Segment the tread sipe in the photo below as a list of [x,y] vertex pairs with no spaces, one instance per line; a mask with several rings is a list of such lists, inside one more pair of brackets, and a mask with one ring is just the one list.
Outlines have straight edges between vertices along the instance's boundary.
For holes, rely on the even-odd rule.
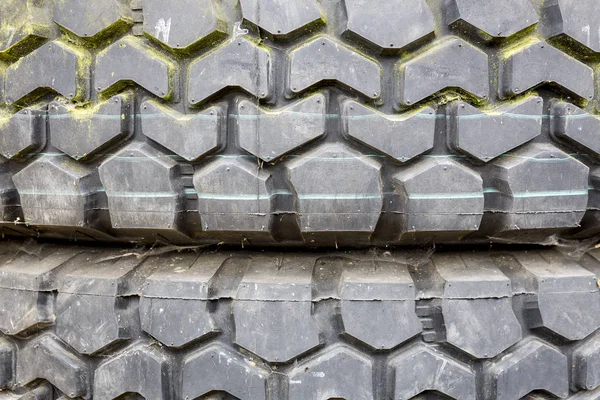
[[587,238],[599,234],[600,157],[598,75],[600,56],[600,17],[596,0],[376,0],[83,0],[2,0],[0,6],[0,229],[4,236],[28,236],[123,243],[212,244],[313,247],[429,243],[544,242],[548,236]]
[[600,250],[593,250],[576,262],[553,249],[422,253],[417,251],[361,251],[301,253],[203,251],[166,247],[145,251],[68,246],[30,242],[5,242],[0,245],[0,358],[0,399],[183,399],[306,400],[348,399],[371,400],[404,399],[510,400],[529,399],[600,399]]

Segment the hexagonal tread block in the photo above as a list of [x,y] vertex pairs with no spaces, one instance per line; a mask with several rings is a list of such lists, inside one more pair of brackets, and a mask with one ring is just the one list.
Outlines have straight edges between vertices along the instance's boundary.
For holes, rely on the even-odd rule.
[[426,391],[436,391],[454,399],[469,400],[476,400],[476,378],[473,370],[445,354],[423,344],[418,344],[390,359],[387,366],[392,372],[390,385],[393,389],[393,396],[397,399],[409,400]]
[[484,52],[461,39],[452,37],[441,41],[434,47],[422,54],[415,57],[399,66],[399,90],[398,99],[399,105],[404,106],[415,104],[447,88],[458,89],[479,99],[488,97],[489,89],[488,58]]
[[0,31],[0,58],[15,59],[28,53],[45,42],[53,34],[50,5],[46,2],[19,1],[15,2],[4,1],[0,3],[0,24],[2,28]]
[[529,305],[532,317],[529,323],[532,328],[544,327],[568,340],[582,340],[600,327],[600,321],[597,316],[600,311],[600,290],[597,284],[597,278],[594,274],[573,261],[557,253],[553,255],[547,254],[543,255],[532,253],[512,254],[535,284],[535,288],[532,292],[536,294],[535,301]]
[[475,172],[456,162],[446,158],[429,158],[409,167],[393,176],[393,182],[396,192],[402,200],[403,232],[475,231],[479,229],[479,225],[483,214],[484,199],[482,178]]
[[55,22],[66,30],[82,38],[96,40],[124,32],[133,22],[131,10],[118,0],[91,0],[83,2],[79,0],[61,0],[54,5],[54,18]]
[[577,148],[591,151],[600,157],[600,117],[596,116],[585,111],[571,103],[556,100],[551,102],[551,111],[552,119],[550,125],[551,133],[554,137],[564,141],[573,145]]
[[198,195],[198,211],[201,215],[203,231],[243,231],[266,232],[270,229],[274,196],[271,175],[254,164],[239,159],[221,158],[197,170],[194,175],[193,182]]
[[17,386],[23,386],[37,379],[45,379],[62,392],[72,398],[79,397],[87,397],[89,390],[89,370],[85,362],[75,353],[69,349],[51,334],[46,334],[29,341],[25,347],[19,351],[19,356],[17,360]]
[[37,49],[8,67],[6,71],[5,91],[6,101],[10,104],[21,101],[33,101],[51,90],[73,101],[85,101],[89,96],[89,83],[91,58],[85,50],[59,41],[53,41]]
[[494,357],[522,339],[522,329],[512,307],[512,298],[511,283],[508,277],[504,275],[487,255],[482,256],[473,254],[466,257],[452,254],[444,255],[435,255],[432,259],[438,273],[444,281],[444,288],[442,304],[442,311],[445,327],[446,341],[476,358],[490,358]]
[[95,79],[96,91],[106,94],[120,90],[130,83],[133,82],[154,95],[165,100],[173,99],[177,83],[177,68],[174,62],[140,40],[130,36],[126,36],[108,47],[99,53],[96,59]]
[[291,161],[287,166],[289,178],[298,197],[298,211],[302,232],[350,231],[359,232],[373,232],[382,210],[383,196],[379,164],[365,156],[341,144],[332,144],[328,143]]
[[500,230],[513,230],[574,227],[579,225],[587,206],[588,194],[588,176],[589,168],[576,159],[548,144],[534,144],[517,151],[495,162],[491,175],[492,187],[486,188],[486,206],[488,210],[500,212],[504,222],[499,222],[495,227]]
[[559,86],[571,94],[585,100],[591,100],[594,96],[594,73],[592,68],[550,45],[543,42],[535,42],[525,47],[521,46],[514,50],[510,50],[502,56],[505,61],[500,63],[500,96],[505,98],[521,94],[540,85],[551,83]]
[[199,258],[193,252],[170,257],[168,263],[164,263],[157,260],[158,269],[146,278],[142,291],[140,302],[140,316],[142,329],[167,346],[180,347],[217,331],[208,308],[210,297],[209,292],[211,281],[218,270],[224,264],[224,258],[221,254]]
[[496,38],[507,38],[537,23],[538,21],[538,16],[530,0],[508,0],[500,2],[487,2],[475,0],[448,0],[445,5],[445,9],[447,13],[446,18],[449,24],[459,29],[465,27],[476,33],[484,39],[489,40]]
[[58,102],[51,102],[48,108],[48,113],[50,140],[53,146],[79,161],[86,160],[118,142],[126,139],[133,133],[131,116],[132,110],[132,97],[125,95],[118,95],[90,109],[82,109],[66,106]]
[[600,335],[597,333],[587,340],[577,345],[574,350],[572,359],[573,381],[574,388],[585,390],[594,390],[600,386]]
[[253,360],[218,345],[211,346],[197,350],[185,357],[182,368],[183,382],[182,394],[183,398],[192,399],[202,398],[203,395],[214,391],[225,392],[240,399],[266,400],[267,381],[269,371],[259,366]]
[[46,118],[45,111],[27,108],[12,114],[0,114],[0,154],[9,159],[21,160],[29,158],[42,150],[46,143]]
[[[378,99],[381,94],[381,68],[378,63],[355,51],[322,35],[294,49],[289,56],[289,66],[288,93],[293,96],[323,81],[334,81],[347,88],[362,94],[371,99]],[[348,69],[348,65],[353,65],[352,69]]]
[[128,146],[104,162],[98,169],[101,180],[108,198],[109,210],[113,228],[156,229],[175,230],[180,228],[181,216],[183,209],[182,199],[184,195],[183,183],[178,178],[180,174],[180,167],[175,161],[144,143],[137,142]]
[[267,162],[271,161],[325,134],[326,110],[325,97],[321,94],[315,94],[277,111],[264,110],[248,100],[243,100],[238,103],[238,121],[237,128],[241,147],[252,154]]
[[94,379],[94,399],[103,400],[112,400],[126,393],[133,393],[138,394],[149,400],[170,399],[172,390],[171,375],[169,368],[169,359],[157,349],[146,345],[140,345],[121,352],[99,365],[95,370]]
[[372,3],[367,0],[345,0],[345,5],[348,17],[345,33],[364,42],[380,51],[389,52],[399,52],[411,45],[415,45],[433,36],[434,30],[434,20],[432,14],[424,0],[411,0],[399,2],[391,0],[378,1],[377,3]]
[[95,227],[98,222],[97,203],[101,186],[96,170],[81,165],[67,158],[53,155],[47,155],[38,159],[13,176],[13,181],[19,193],[22,207],[26,222],[33,225],[66,226],[86,226]]
[[225,113],[224,107],[214,106],[195,114],[182,114],[155,101],[149,100],[141,104],[141,127],[143,134],[188,161],[194,161],[221,148],[224,143],[224,125],[223,120]]
[[551,346],[537,339],[534,339],[521,344],[495,361],[488,364],[486,368],[484,389],[485,393],[485,399],[490,400],[494,399],[504,400],[522,399],[532,391],[543,390],[561,398],[567,397],[569,390],[567,357]]
[[266,31],[276,39],[291,39],[299,36],[310,28],[314,28],[324,23],[324,18],[321,13],[318,3],[314,0],[298,0],[293,2],[278,0],[240,0],[240,4],[242,13],[244,19]]
[[143,0],[142,5],[144,20],[144,32],[164,46],[172,50],[187,52],[193,51],[211,44],[226,36],[227,23],[221,19],[217,5],[211,0]]
[[69,261],[71,268],[59,277],[58,290],[55,307],[56,319],[56,334],[81,354],[91,354],[96,353],[113,344],[131,338],[132,324],[131,318],[124,312],[128,301],[123,296],[129,294],[127,290],[127,277],[140,262],[136,260],[128,259],[113,260],[102,262],[104,258],[113,256],[109,251],[92,256],[88,252],[76,257]]
[[305,260],[283,255],[283,258],[275,257],[254,257],[250,268],[244,275],[239,285],[233,310],[236,329],[235,334],[235,343],[270,362],[286,362],[297,357],[320,344],[318,327],[312,317],[311,284],[312,268],[307,267]]
[[32,328],[39,328],[53,324],[55,320],[54,303],[53,295],[49,291],[56,290],[56,285],[48,278],[54,274],[56,269],[79,253],[65,248],[50,249],[42,249],[43,261],[36,255],[22,256],[10,263],[7,263],[0,268],[0,331],[8,335],[17,335],[28,332]]
[[401,264],[384,262],[373,263],[367,262],[352,262],[352,268],[347,268],[342,272],[340,286],[340,311],[344,333],[357,339],[377,350],[393,348],[422,332],[422,325],[415,311],[416,303],[416,293],[414,283],[405,265]]
[[556,0],[548,3],[542,10],[543,14],[547,19],[544,32],[547,37],[551,37],[557,39],[572,48],[577,47],[587,52],[600,53],[600,16],[597,11],[598,4],[593,0]]
[[260,99],[270,99],[272,89],[270,52],[248,40],[238,37],[219,48],[193,61],[189,67],[188,90],[188,102],[192,105],[197,105],[227,88],[235,88],[240,89]]
[[288,372],[289,381],[289,400],[298,400],[313,399],[321,397],[325,393],[328,398],[341,398],[357,400],[373,400],[372,360],[343,345],[334,345],[327,350],[299,364]]
[[434,143],[435,124],[437,116],[432,108],[426,107],[408,114],[396,115],[386,115],[352,100],[348,100],[343,103],[342,113],[344,133],[354,139],[401,162],[405,162],[431,149]]
[[541,97],[532,96],[518,103],[500,107],[490,112],[482,111],[464,102],[456,102],[451,105],[449,126],[450,144],[456,150],[466,154],[483,162],[487,162],[533,139],[541,134],[542,126],[543,101]]

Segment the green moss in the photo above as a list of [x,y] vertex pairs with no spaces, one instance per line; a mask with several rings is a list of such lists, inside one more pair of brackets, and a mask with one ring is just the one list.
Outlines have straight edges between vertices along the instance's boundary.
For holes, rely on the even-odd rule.
[[596,53],[581,43],[575,40],[569,36],[565,34],[561,34],[548,39],[548,42],[552,44],[555,47],[569,55],[578,59],[585,62],[591,63],[595,63],[600,61],[600,54]]
[[12,116],[13,115],[5,110],[0,110],[0,129],[10,123]]

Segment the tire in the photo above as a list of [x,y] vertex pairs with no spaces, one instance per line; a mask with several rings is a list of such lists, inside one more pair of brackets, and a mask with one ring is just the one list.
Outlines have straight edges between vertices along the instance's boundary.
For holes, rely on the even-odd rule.
[[595,249],[576,262],[555,250],[509,250],[425,253],[415,251],[292,253],[258,252],[136,250],[6,242],[1,245],[0,280],[0,399],[162,399],[319,400],[336,398],[365,400],[402,399],[600,399],[600,297],[597,280],[600,272],[600,252]]
[[184,245],[222,243],[249,246],[357,246],[424,243],[545,242],[550,237],[589,238],[598,234],[599,143],[595,68],[600,50],[600,24],[595,0],[511,1],[437,0],[379,1],[366,7],[364,0],[324,1],[226,0],[56,0],[35,1],[5,0],[0,5],[0,101],[1,209],[2,234],[111,242],[167,243]]

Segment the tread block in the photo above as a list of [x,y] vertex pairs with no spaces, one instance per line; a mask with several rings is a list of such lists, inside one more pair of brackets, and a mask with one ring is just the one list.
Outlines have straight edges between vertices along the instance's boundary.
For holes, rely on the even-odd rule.
[[166,346],[175,347],[181,347],[195,340],[203,338],[212,333],[217,331],[211,318],[208,309],[208,301],[202,301],[187,299],[168,299],[143,297],[140,301],[140,312],[142,323],[142,329],[147,332]]
[[37,326],[42,326],[52,324],[55,319],[53,312],[54,310],[51,303],[49,303],[46,295],[31,291],[19,290],[2,287],[0,293],[4,300],[0,302],[0,317],[2,321],[0,325],[0,331],[9,335],[16,335]]
[[600,53],[600,17],[597,12],[597,3],[593,0],[555,0],[542,9],[544,16],[548,19],[547,26],[544,27],[546,36],[555,37],[570,46],[578,44],[589,52]]
[[288,374],[289,378],[289,400],[298,400],[313,399],[321,397],[332,398],[341,398],[357,400],[373,400],[372,360],[343,345],[336,345],[331,347],[326,351],[319,354],[293,368]]
[[271,175],[254,164],[238,159],[221,158],[195,171],[193,180],[195,188],[198,194],[198,208],[202,221],[202,227],[204,231],[240,231],[269,232],[271,224],[274,198]]
[[111,256],[115,253],[103,252],[98,256],[97,260],[92,261],[89,254],[83,254],[70,262],[74,264],[78,262],[82,265],[62,275],[59,279],[58,292],[55,305],[56,309],[56,334],[68,344],[82,354],[92,354],[102,350],[112,344],[131,337],[131,318],[122,313],[127,301],[121,296],[128,293],[124,292],[126,275],[136,267],[139,261],[128,259],[122,259],[115,262],[98,262],[102,257]]
[[148,45],[130,36],[126,37],[112,44],[97,55],[95,73],[95,85],[98,92],[107,94],[121,89],[131,82],[136,84],[156,96],[165,100],[172,99],[175,95],[174,91],[177,86],[177,69],[175,63]]
[[13,381],[15,377],[15,372],[14,367],[16,359],[16,351],[15,346],[12,341],[11,341],[3,337],[0,340],[0,388],[5,389],[12,387]]
[[393,397],[397,399],[408,400],[426,391],[436,391],[448,396],[453,399],[470,400],[476,400],[476,380],[475,373],[468,367],[433,348],[423,344],[418,344],[399,354],[388,361],[388,367],[390,371],[390,384],[393,393]]
[[289,162],[287,166],[289,178],[294,187],[298,197],[298,211],[302,232],[348,231],[359,232],[372,232],[375,228],[382,209],[383,198],[379,164],[357,152],[341,144],[326,144]]
[[484,38],[490,40],[493,38],[507,38],[537,23],[538,17],[534,8],[529,0],[510,0],[499,2],[484,2],[476,0],[447,0],[445,6],[447,13],[446,17],[450,26],[462,27],[465,23],[474,30],[482,32]]
[[481,111],[465,102],[456,102],[451,105],[449,127],[451,146],[456,150],[462,152],[483,162],[487,162],[533,139],[542,133],[542,125],[543,101],[541,97],[531,96],[518,103],[500,107],[490,112]]
[[508,400],[521,399],[531,392],[537,390],[544,390],[560,398],[566,398],[569,392],[567,357],[551,346],[537,339],[534,339],[521,344],[495,361],[490,363],[486,366],[484,387],[486,399]]
[[246,39],[238,37],[219,48],[195,60],[190,64],[188,82],[188,100],[191,105],[196,105],[227,88],[239,88],[259,99],[270,99],[272,89],[271,66],[271,57],[269,52]]
[[550,125],[551,133],[555,138],[562,139],[575,145],[576,147],[594,152],[596,155],[600,155],[600,138],[598,134],[600,131],[600,118],[585,111],[571,103],[559,101],[551,101],[551,113],[552,119]]
[[110,36],[110,33],[123,31],[133,23],[131,10],[124,6],[124,4],[118,0],[94,0],[82,2],[78,0],[63,0],[56,3],[54,7],[54,18],[55,22],[67,30],[82,38],[97,38]]
[[202,338],[217,331],[208,308],[209,292],[211,280],[223,263],[223,256],[204,257],[200,259],[195,253],[169,257],[169,262],[165,263],[145,280],[139,307],[142,329],[167,346],[180,347],[194,340]]
[[237,108],[239,121],[237,127],[241,147],[264,161],[269,162],[325,134],[326,112],[325,96],[321,94],[315,94],[277,111],[266,110],[247,100],[240,101]]
[[226,112],[223,106],[214,106],[195,114],[183,114],[164,106],[157,102],[150,100],[142,103],[141,110],[142,117],[141,122],[142,131],[146,136],[189,161],[194,161],[221,148],[224,144],[224,120]]
[[98,222],[98,212],[97,207],[101,185],[96,171],[89,167],[83,166],[67,158],[53,155],[47,155],[38,159],[13,176],[13,181],[19,193],[22,207],[26,222],[33,225],[62,226],[68,226],[72,227],[83,226],[96,227]]
[[46,116],[44,110],[38,110],[31,108],[27,108],[12,114],[0,114],[0,154],[9,159],[22,160],[30,157],[43,149],[46,143]]
[[233,312],[236,329],[234,342],[269,362],[286,362],[319,345],[319,330],[312,317],[311,286],[312,264],[310,259],[282,255],[282,257],[253,257],[253,262],[241,281],[233,307]]
[[57,289],[51,278],[57,268],[79,253],[63,249],[59,249],[48,254],[41,260],[33,255],[23,256],[4,264],[0,269],[0,331],[9,335],[16,335],[37,326],[51,325],[55,320],[54,299],[48,291]]
[[493,187],[486,190],[486,207],[491,211],[500,212],[503,222],[494,225],[501,231],[512,230],[575,227],[579,225],[587,206],[588,196],[588,176],[589,168],[569,155],[548,144],[533,144],[517,151],[495,162],[490,179]]
[[442,307],[447,342],[477,358],[492,358],[522,339],[522,329],[512,307],[512,296],[510,280],[497,268],[489,257],[462,257],[458,255],[434,255],[433,260],[437,271],[444,280],[444,289]]
[[180,174],[180,167],[175,161],[144,143],[139,142],[130,145],[120,151],[106,161],[98,168],[100,177],[107,195],[112,226],[116,228],[151,229],[176,230],[180,227],[180,215],[183,210],[183,184],[178,178]]
[[434,143],[435,124],[437,116],[432,108],[426,107],[411,113],[395,116],[386,115],[352,100],[348,100],[343,103],[342,114],[345,134],[356,140],[401,162],[405,162],[431,149]]
[[95,155],[101,150],[127,138],[133,133],[131,116],[132,108],[132,100],[130,96],[122,95],[117,95],[91,109],[78,109],[65,106],[58,102],[51,102],[48,108],[48,113],[50,140],[53,146],[66,153],[77,161],[84,161]]
[[34,100],[50,90],[55,92],[72,101],[86,101],[89,97],[90,75],[90,57],[87,51],[59,41],[53,41],[39,48],[10,65],[6,70],[5,93],[7,103],[11,104],[21,101]]
[[94,400],[112,400],[126,393],[135,393],[141,395],[147,400],[171,400],[171,374],[168,358],[158,350],[147,345],[139,345],[123,352],[99,365],[95,371],[94,380]]
[[[381,68],[379,64],[349,48],[322,35],[294,49],[289,56],[289,66],[288,89],[289,95],[293,96],[323,81],[334,81],[371,99],[378,99],[381,94]],[[348,65],[353,65],[352,69],[348,69]]]
[[62,392],[72,398],[77,397],[89,398],[89,369],[83,360],[64,345],[53,334],[46,334],[32,340],[23,348],[19,352],[17,360],[17,385],[22,386],[38,379],[45,379]]
[[572,94],[584,100],[591,100],[594,96],[594,73],[592,68],[560,51],[554,47],[543,42],[535,42],[525,47],[520,47],[503,55],[504,62],[500,62],[500,97],[505,98],[521,94],[531,89],[547,83],[552,83],[558,85]]
[[211,346],[198,350],[185,357],[182,368],[183,382],[183,388],[182,392],[183,398],[196,399],[212,391],[223,391],[242,400],[266,400],[267,380],[269,374],[268,370],[258,365],[253,360],[249,359],[218,345]]
[[600,321],[597,317],[600,313],[600,291],[597,284],[596,276],[573,261],[555,253],[542,255],[530,253],[526,254],[515,254],[516,258],[525,270],[529,272],[533,278],[537,288],[536,306],[539,311],[537,318],[530,319],[532,327],[545,327],[568,340],[580,340],[586,337],[600,327]]
[[354,262],[354,268],[346,269],[342,272],[340,296],[341,300],[340,311],[344,332],[368,345],[374,349],[391,349],[420,333],[423,329],[415,310],[416,304],[416,292],[413,281],[404,264],[381,262],[376,263],[368,262]]
[[345,0],[345,5],[348,17],[346,32],[371,45],[381,51],[401,51],[410,45],[433,36],[434,30],[434,20],[432,14],[424,0],[414,0],[404,1],[399,3],[391,0],[379,1],[376,5],[366,0]]
[[144,32],[168,48],[188,52],[205,46],[226,36],[227,25],[220,17],[216,5],[210,0],[143,0],[142,4],[143,12]]
[[318,4],[315,0],[298,0],[293,2],[277,0],[240,0],[240,4],[242,12],[243,18],[248,21],[266,31],[276,39],[286,39],[296,37],[310,28],[325,23]]
[[574,350],[572,359],[573,377],[573,384],[577,389],[590,390],[594,390],[600,386],[600,336],[596,334],[587,340],[577,345]]
[[3,28],[0,32],[0,58],[5,57],[10,59],[25,55],[26,54],[42,44],[52,35],[52,29],[48,27],[51,23],[51,13],[44,2],[19,1],[15,2],[4,1],[0,3],[0,24]]
[[486,54],[474,46],[456,37],[452,37],[439,42],[436,46],[422,54],[415,57],[399,66],[399,86],[398,101],[400,106],[408,106],[419,102],[447,88],[458,88],[479,99],[488,97],[489,89],[488,58]]
[[483,182],[480,175],[458,163],[446,158],[429,158],[407,168],[393,176],[394,191],[402,198],[403,232],[474,231],[478,229],[483,213],[484,202],[483,189]]

